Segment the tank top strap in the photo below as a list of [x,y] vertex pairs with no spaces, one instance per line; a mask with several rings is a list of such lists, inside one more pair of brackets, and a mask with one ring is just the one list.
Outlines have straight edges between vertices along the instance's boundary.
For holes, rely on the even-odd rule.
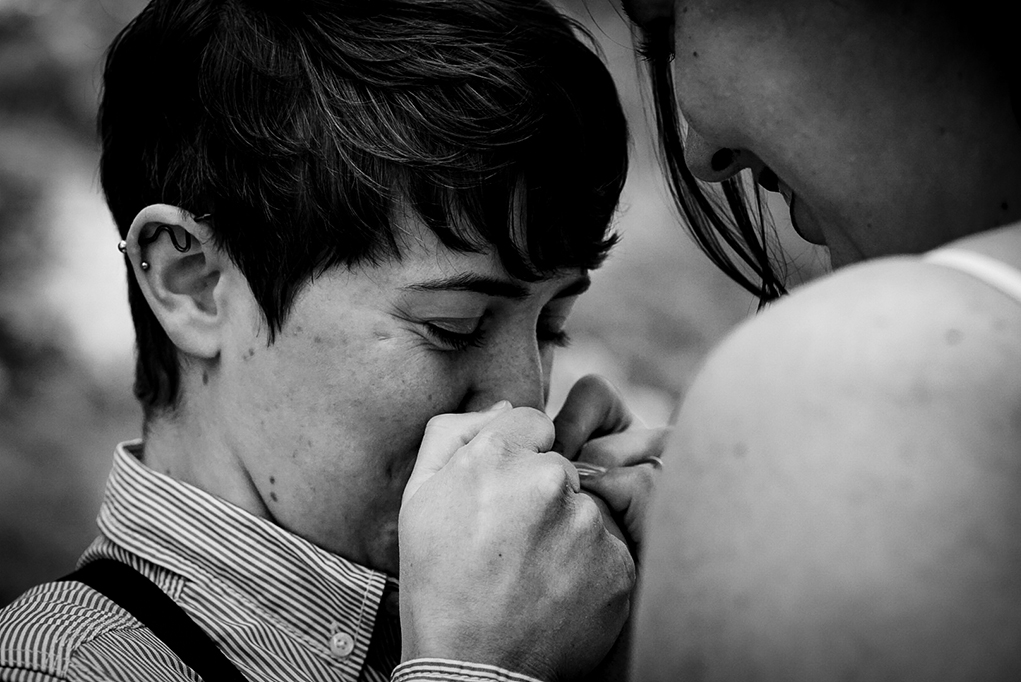
[[963,248],[947,247],[928,252],[921,257],[924,262],[947,267],[967,274],[1002,292],[1021,304],[1021,270],[990,256]]

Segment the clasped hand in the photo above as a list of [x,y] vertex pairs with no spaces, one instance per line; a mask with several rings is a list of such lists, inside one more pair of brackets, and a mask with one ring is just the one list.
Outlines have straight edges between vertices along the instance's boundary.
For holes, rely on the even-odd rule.
[[[542,679],[573,679],[591,672],[605,657],[624,629],[635,579],[635,556],[641,541],[641,522],[655,475],[653,466],[633,464],[661,453],[665,430],[642,428],[607,381],[588,376],[576,384],[554,422],[538,410],[498,404],[486,412],[438,415],[427,426],[416,465],[404,493],[399,525],[403,658],[442,658],[491,664]],[[607,467],[606,474],[585,479],[584,491],[572,459]]]

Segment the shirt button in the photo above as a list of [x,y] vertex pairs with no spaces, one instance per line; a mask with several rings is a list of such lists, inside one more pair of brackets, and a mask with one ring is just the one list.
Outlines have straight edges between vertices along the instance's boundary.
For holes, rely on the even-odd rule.
[[347,657],[354,650],[354,640],[352,636],[344,632],[338,632],[331,637],[329,645],[332,655],[339,658]]

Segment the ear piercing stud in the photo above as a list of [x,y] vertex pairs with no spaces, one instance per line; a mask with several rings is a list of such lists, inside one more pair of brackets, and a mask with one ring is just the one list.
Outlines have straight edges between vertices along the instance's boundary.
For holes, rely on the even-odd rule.
[[[127,247],[125,239],[118,242],[117,248],[122,254],[126,254]],[[150,264],[146,261],[142,260],[140,264],[140,268],[144,271],[148,271],[150,268]]]

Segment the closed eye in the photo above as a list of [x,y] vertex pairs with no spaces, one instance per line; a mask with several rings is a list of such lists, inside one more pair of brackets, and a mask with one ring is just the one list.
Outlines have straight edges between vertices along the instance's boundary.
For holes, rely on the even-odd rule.
[[550,345],[563,348],[569,346],[571,340],[569,335],[564,329],[556,330],[544,329],[540,327],[537,331],[537,339],[540,345]]
[[[536,336],[539,346],[550,345],[557,347],[567,347],[570,343],[570,337],[564,328],[570,308],[573,303],[573,298],[570,303],[566,307],[564,314],[556,315],[547,313],[540,316],[537,323]],[[564,308],[562,303],[558,308]]]
[[462,351],[472,347],[480,347],[484,341],[484,331],[481,325],[481,319],[471,318],[472,319],[453,318],[429,321],[422,324],[424,328],[433,341],[451,351]]

